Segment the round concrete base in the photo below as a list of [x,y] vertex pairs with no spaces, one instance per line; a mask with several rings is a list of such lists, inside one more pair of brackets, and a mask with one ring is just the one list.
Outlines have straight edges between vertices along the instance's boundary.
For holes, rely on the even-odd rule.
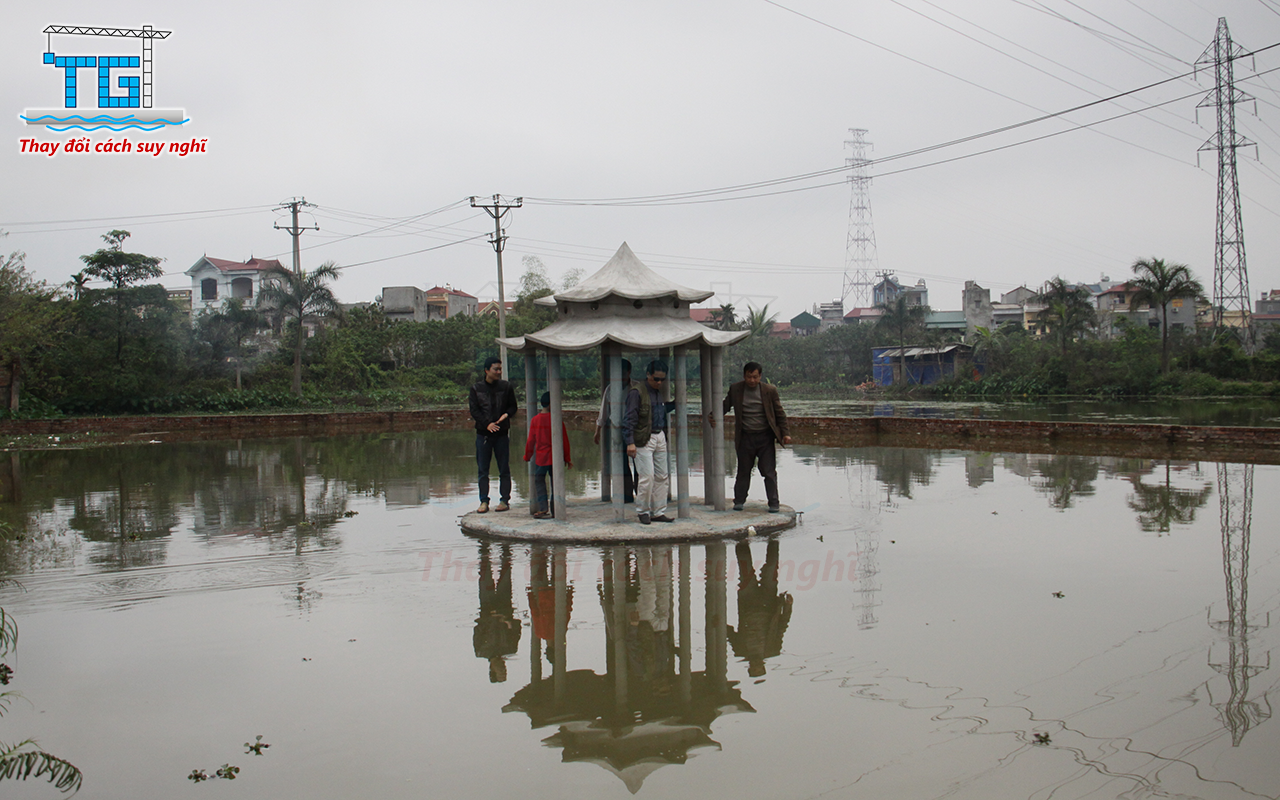
[[[597,500],[576,498],[568,501],[567,520],[538,520],[528,515],[528,506],[513,506],[509,512],[467,513],[459,519],[465,533],[512,540],[574,543],[597,543],[670,542],[765,535],[794,527],[798,514],[790,507],[783,504],[777,513],[770,513],[764,503],[748,502],[743,511],[718,512],[703,504],[701,498],[691,499],[691,517],[671,523],[639,524],[634,504],[625,505],[625,522],[615,522],[613,504]],[[674,518],[677,511],[673,502],[666,513]]]

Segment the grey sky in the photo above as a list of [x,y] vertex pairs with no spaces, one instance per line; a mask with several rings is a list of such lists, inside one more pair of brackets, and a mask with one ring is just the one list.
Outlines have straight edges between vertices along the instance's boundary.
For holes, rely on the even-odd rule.
[[[0,203],[3,250],[23,249],[38,277],[63,283],[111,227],[131,230],[129,249],[165,257],[166,286],[188,287],[184,271],[203,254],[230,259],[288,255],[289,237],[273,228],[278,202],[299,194],[320,207],[304,221],[322,228],[303,237],[305,267],[331,259],[348,268],[335,288],[344,303],[372,299],[386,285],[451,285],[482,297],[496,294],[490,218],[465,205],[470,194],[529,198],[508,220],[507,278],[514,285],[523,255],[538,255],[556,278],[573,266],[595,271],[624,240],[658,272],[693,287],[730,289],[738,306],[769,301],[783,319],[840,294],[851,195],[841,173],[762,190],[835,185],[750,199],[653,207],[538,204],[541,199],[626,198],[733,186],[840,167],[848,127],[866,128],[876,157],[889,156],[1018,122],[1190,71],[1225,15],[1235,40],[1250,51],[1280,42],[1280,0],[971,0],[960,5],[939,0],[524,3],[472,0],[465,3],[112,3],[8,4],[3,12],[0,95],[11,114],[12,137],[0,155],[9,186]],[[1154,256],[1188,263],[1207,287],[1212,281],[1217,156],[1195,151],[1212,132],[1213,113],[1194,106],[1213,81],[1207,72],[1059,119],[876,167],[871,196],[880,266],[907,282],[926,279],[934,308],[959,309],[962,282],[972,278],[998,292],[1060,275],[1072,280],[1125,277],[1134,258]],[[46,25],[154,26],[174,33],[155,45],[155,106],[184,108],[192,121],[182,131],[88,135],[95,141],[127,135],[133,141],[208,139],[207,152],[191,155],[21,154],[17,140],[64,141],[72,136],[26,127],[17,116],[25,109],[58,106],[63,73],[40,63]],[[1259,102],[1238,108],[1238,130],[1260,146],[1240,153],[1241,190],[1252,296],[1280,285],[1280,72],[1253,79],[1253,62],[1236,62],[1238,85]],[[54,36],[59,54],[137,54],[136,41]],[[1166,101],[1159,109],[965,160],[885,174],[1040,136]],[[1256,56],[1257,73],[1280,67],[1280,47]]]

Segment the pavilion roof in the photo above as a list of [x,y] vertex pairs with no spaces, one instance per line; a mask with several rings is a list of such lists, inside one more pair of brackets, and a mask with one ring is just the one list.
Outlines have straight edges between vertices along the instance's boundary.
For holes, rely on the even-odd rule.
[[701,343],[719,347],[734,344],[750,335],[750,331],[722,331],[709,328],[692,318],[689,303],[703,300],[715,293],[681,286],[654,273],[637,258],[624,242],[615,255],[597,272],[574,287],[551,297],[540,298],[536,303],[560,307],[559,318],[544,329],[519,337],[498,339],[499,343],[514,351],[537,348],[570,352],[592,349],[609,342],[631,349],[646,350]]
[[699,302],[714,295],[714,291],[694,289],[677,284],[657,274],[638,259],[625,241],[615,254],[602,268],[573,287],[548,298],[541,298],[535,302],[544,305],[553,305],[558,302],[595,302],[614,295],[630,300],[645,300],[666,297],[675,297],[684,302]]

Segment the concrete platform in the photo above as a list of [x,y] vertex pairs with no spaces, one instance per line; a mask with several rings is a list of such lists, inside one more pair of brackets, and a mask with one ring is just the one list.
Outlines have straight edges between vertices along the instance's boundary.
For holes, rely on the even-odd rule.
[[[692,499],[692,517],[671,523],[639,524],[633,503],[625,506],[626,520],[622,523],[615,523],[613,504],[594,499],[575,498],[568,501],[568,520],[537,520],[528,515],[528,506],[516,505],[509,512],[467,513],[460,518],[460,525],[465,533],[510,540],[569,543],[638,543],[669,542],[742,537],[751,535],[749,528],[753,526],[758,537],[790,528],[796,524],[797,512],[784,504],[777,513],[769,513],[766,504],[748,501],[743,511],[716,512],[697,498]],[[673,503],[668,510],[668,516],[675,517],[676,509]]]

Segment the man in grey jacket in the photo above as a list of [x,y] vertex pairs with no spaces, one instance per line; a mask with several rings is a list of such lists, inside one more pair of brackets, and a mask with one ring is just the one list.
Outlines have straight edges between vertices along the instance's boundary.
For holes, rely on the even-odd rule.
[[791,444],[785,413],[776,387],[762,382],[762,366],[756,362],[748,362],[743,369],[744,379],[731,386],[723,402],[724,413],[734,412],[735,442],[738,469],[734,487],[734,510],[743,510],[748,494],[753,466],[758,467],[764,482],[769,511],[776,513],[780,508],[777,483],[776,460],[776,443]]

